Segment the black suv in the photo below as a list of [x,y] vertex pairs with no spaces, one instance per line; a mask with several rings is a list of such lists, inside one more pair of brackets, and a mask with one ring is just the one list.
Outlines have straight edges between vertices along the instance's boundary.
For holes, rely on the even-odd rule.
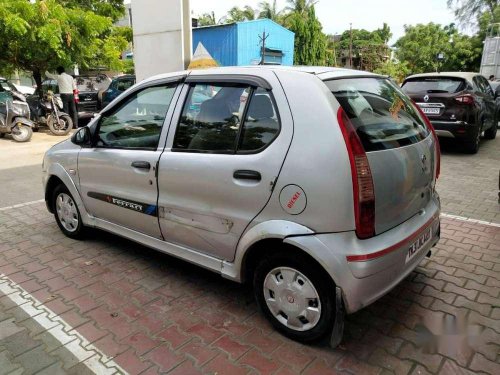
[[428,117],[435,129],[438,136],[443,137],[453,138],[461,142],[466,152],[476,154],[479,148],[481,133],[487,139],[495,139],[497,130],[497,106],[495,94],[486,78],[478,73],[453,72],[449,73],[429,73],[410,76],[402,84],[402,90],[414,100]]

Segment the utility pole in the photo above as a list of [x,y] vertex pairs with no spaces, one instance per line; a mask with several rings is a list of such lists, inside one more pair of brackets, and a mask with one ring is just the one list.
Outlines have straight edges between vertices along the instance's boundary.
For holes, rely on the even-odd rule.
[[265,65],[265,49],[266,41],[269,36],[269,34],[266,34],[265,30],[264,29],[262,36],[259,36],[262,46],[261,57],[262,55],[261,61],[259,65]]
[[350,40],[349,55],[350,67],[352,70],[353,66],[352,49],[353,45],[352,30],[352,23],[350,23]]

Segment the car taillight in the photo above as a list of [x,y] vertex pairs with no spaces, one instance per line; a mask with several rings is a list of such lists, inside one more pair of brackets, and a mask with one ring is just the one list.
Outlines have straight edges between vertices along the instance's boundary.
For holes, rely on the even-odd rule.
[[468,95],[463,95],[455,97],[455,101],[459,102],[460,103],[470,105],[474,104],[474,98],[472,95],[466,94]]
[[413,105],[419,113],[421,117],[425,123],[427,127],[432,133],[435,141],[436,159],[436,164],[435,177],[436,181],[439,178],[440,174],[440,160],[441,156],[440,151],[440,146],[438,137],[432,124],[428,118],[422,110],[414,101]]
[[359,238],[364,239],[375,236],[375,193],[372,175],[368,159],[365,151],[353,125],[344,110],[341,107],[338,112],[338,120],[347,148],[350,162],[353,187],[354,208],[356,227],[356,233]]
[[77,89],[75,89],[73,90],[75,103],[77,103],[78,105],[79,101],[79,90]]

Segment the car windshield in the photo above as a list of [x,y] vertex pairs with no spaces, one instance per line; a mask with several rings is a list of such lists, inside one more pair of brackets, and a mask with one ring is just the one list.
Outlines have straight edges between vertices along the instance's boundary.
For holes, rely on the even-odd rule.
[[463,90],[466,84],[464,80],[459,78],[445,78],[425,77],[407,80],[403,85],[402,88],[405,93],[455,93]]
[[416,143],[427,137],[429,132],[420,116],[408,97],[395,85],[385,78],[352,78],[334,80],[325,82],[340,104],[352,123],[366,151],[373,151],[397,148]]

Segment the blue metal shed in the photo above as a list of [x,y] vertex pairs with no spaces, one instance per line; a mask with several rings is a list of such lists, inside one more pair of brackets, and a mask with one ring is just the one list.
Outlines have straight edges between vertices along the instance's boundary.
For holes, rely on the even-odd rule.
[[193,28],[193,53],[200,41],[214,59],[222,66],[237,66],[256,65],[260,63],[262,59],[262,43],[260,38],[264,33],[269,36],[266,40],[265,57],[264,62],[268,64],[293,65],[294,43],[294,33],[273,21],[268,19],[259,19],[257,20],[221,25]]

